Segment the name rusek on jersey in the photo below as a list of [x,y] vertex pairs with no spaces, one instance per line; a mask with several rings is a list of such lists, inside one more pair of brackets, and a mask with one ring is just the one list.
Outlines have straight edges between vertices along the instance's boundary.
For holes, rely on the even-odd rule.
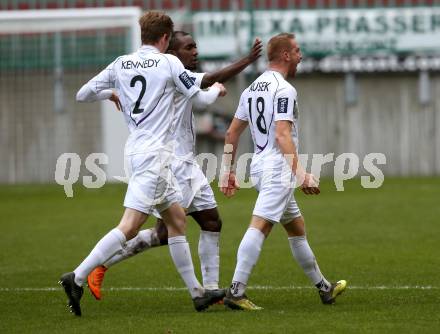
[[269,85],[272,83],[270,82],[253,82],[249,88],[249,91],[253,92],[258,91],[269,91]]

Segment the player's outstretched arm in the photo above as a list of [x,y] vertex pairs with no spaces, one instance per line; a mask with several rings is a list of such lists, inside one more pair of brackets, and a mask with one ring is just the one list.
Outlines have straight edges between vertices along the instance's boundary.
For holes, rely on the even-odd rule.
[[204,91],[200,90],[192,97],[192,101],[194,106],[199,109],[204,109],[209,105],[215,102],[218,97],[221,96],[225,96],[226,94],[226,89],[223,85],[223,84],[216,82],[209,89],[209,90]]
[[263,45],[261,40],[258,38],[256,38],[252,47],[248,55],[242,58],[230,65],[212,73],[206,73],[203,77],[201,84],[201,88],[205,88],[211,85],[215,82],[224,82],[228,80],[242,71],[248,66],[257,60],[261,55]]
[[291,137],[292,123],[286,120],[275,121],[275,137],[277,144],[287,161],[291,167],[294,174],[301,185],[301,190],[306,194],[319,194],[320,192],[318,181],[315,176],[306,172],[304,168],[302,167],[298,158],[296,146]]
[[239,184],[236,178],[235,173],[233,169],[237,149],[240,136],[247,126],[249,122],[238,119],[234,117],[232,122],[226,133],[225,140],[225,144],[220,177],[220,190],[224,195],[228,197],[232,197],[239,188]]

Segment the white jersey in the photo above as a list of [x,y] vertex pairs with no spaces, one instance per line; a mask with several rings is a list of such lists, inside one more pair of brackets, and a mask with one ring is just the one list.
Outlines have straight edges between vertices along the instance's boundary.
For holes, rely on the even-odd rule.
[[267,70],[262,74],[247,88],[243,92],[235,116],[237,118],[249,122],[250,129],[254,145],[254,154],[251,165],[251,172],[257,172],[267,168],[282,168],[287,163],[275,141],[275,122],[281,120],[287,120],[293,122],[292,138],[298,150],[298,116],[297,93],[294,87],[286,81],[279,72]]
[[162,148],[172,140],[173,136],[172,123],[175,117],[174,96],[177,88],[185,97],[190,98],[200,90],[191,79],[178,58],[169,54],[162,54],[154,47],[150,45],[144,45],[137,51],[131,54],[122,56],[113,61],[106,69],[89,81],[88,86],[96,93],[104,89],[113,88],[118,89],[119,97],[130,134],[126,147],[126,154],[149,151]]
[[[177,94],[175,95],[174,102],[176,111],[176,115],[173,124],[173,138],[175,141],[175,154],[178,159],[188,161],[193,161],[195,154],[195,125],[193,111],[193,104],[191,99],[180,93],[180,90],[177,90]],[[200,87],[204,73],[196,73],[186,70],[189,77],[196,87]]]

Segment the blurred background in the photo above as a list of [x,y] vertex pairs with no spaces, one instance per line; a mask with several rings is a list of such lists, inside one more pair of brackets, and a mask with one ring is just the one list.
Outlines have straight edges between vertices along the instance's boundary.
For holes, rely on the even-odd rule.
[[[174,19],[177,29],[192,33],[198,45],[201,71],[211,71],[246,55],[255,37],[261,37],[265,45],[271,36],[284,31],[295,33],[304,55],[297,77],[292,82],[298,92],[300,119],[300,153],[316,154],[354,152],[362,159],[367,153],[378,152],[387,155],[387,164],[381,167],[386,176],[440,176],[440,1],[436,0],[203,0],[194,1],[172,0],[0,0],[0,183],[40,183],[53,182],[57,158],[67,152],[77,153],[83,161],[92,152],[107,152],[111,161],[106,168],[109,175],[121,175],[123,142],[126,132],[121,115],[116,113],[110,103],[79,104],[75,102],[75,94],[82,85],[119,55],[131,52],[138,47],[139,35],[136,17],[144,10],[164,10]],[[241,75],[227,83],[228,95],[206,111],[196,111],[198,153],[212,152],[219,157],[222,153],[223,135],[234,113],[240,93],[265,68],[265,56]],[[241,152],[252,152],[249,136],[242,141]],[[332,171],[331,164],[323,173],[329,175]],[[82,175],[88,171],[82,167]]]

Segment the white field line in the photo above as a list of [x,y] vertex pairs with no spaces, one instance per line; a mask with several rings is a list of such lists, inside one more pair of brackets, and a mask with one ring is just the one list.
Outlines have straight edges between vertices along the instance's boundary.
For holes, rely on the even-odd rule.
[[[439,290],[440,287],[436,286],[417,286],[419,285],[411,286],[352,286],[348,285],[346,289],[357,290]],[[103,288],[102,291],[186,291],[187,289],[183,287],[113,287],[109,288]],[[57,291],[61,291],[62,287],[13,287],[11,288],[0,288],[0,292],[38,292]],[[255,286],[250,286],[246,289],[253,290],[283,290],[287,291],[292,290],[298,290],[315,289],[315,287],[309,286],[262,286],[259,285]]]

